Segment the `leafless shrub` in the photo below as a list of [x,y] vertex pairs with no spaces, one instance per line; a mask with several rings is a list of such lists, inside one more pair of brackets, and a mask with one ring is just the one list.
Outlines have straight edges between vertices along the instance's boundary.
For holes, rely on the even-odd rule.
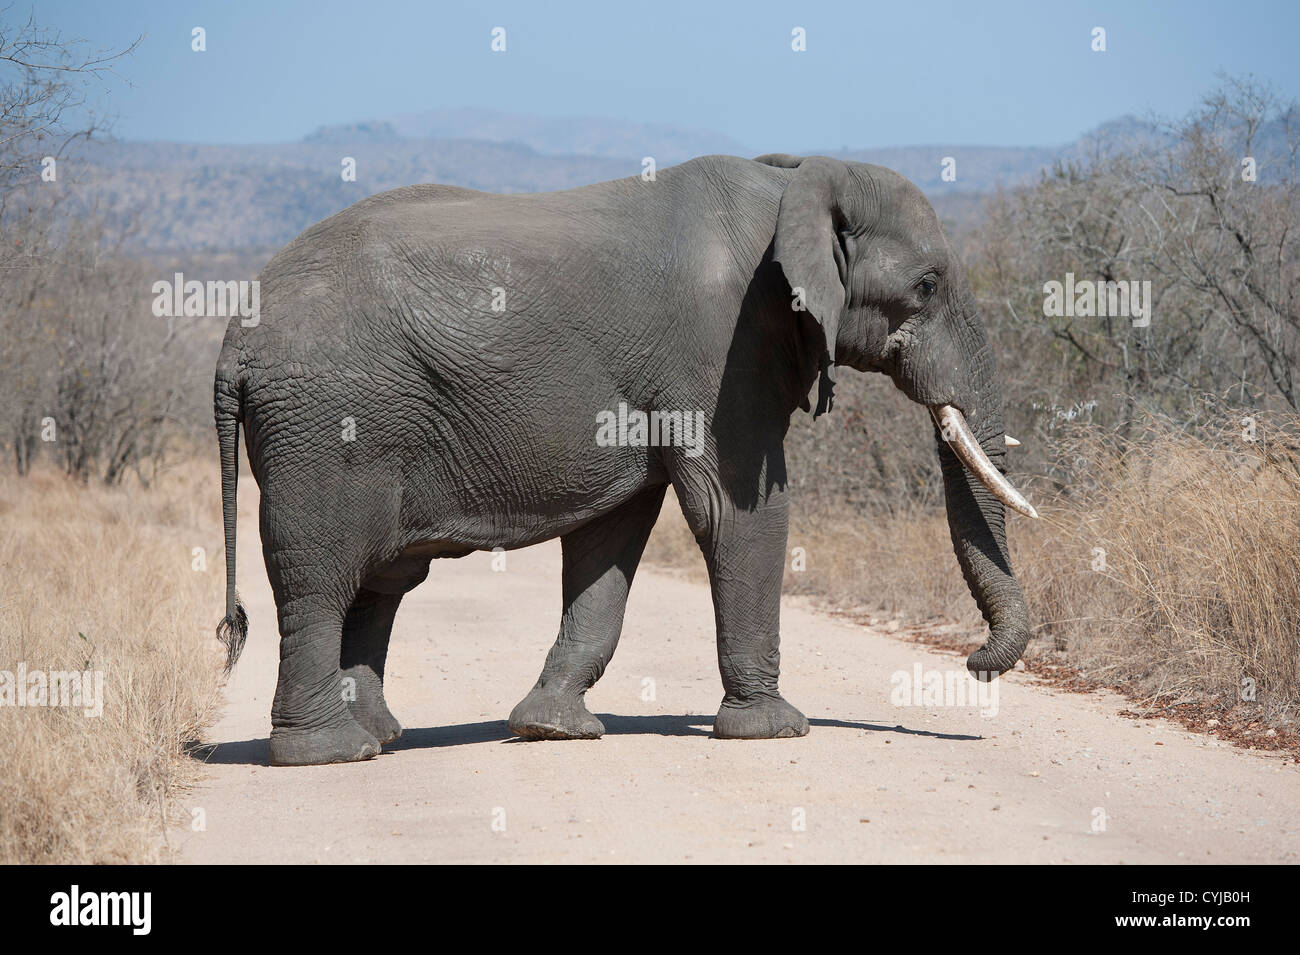
[[65,224],[58,237],[52,237],[41,216],[24,219],[27,230],[11,231],[0,257],[0,293],[9,305],[0,312],[0,333],[7,345],[0,359],[0,409],[15,469],[25,475],[43,447],[69,475],[86,482],[93,476],[113,485],[133,471],[146,484],[206,414],[207,391],[200,382],[212,346],[191,319],[154,317],[149,309],[152,272],[146,264],[118,255],[96,220]]
[[[1096,401],[1092,420],[1125,428],[1144,411],[1159,410],[1186,418],[1203,392],[1225,395],[1235,386],[1238,403],[1246,408],[1276,400],[1300,410],[1300,391],[1293,372],[1300,357],[1300,237],[1294,227],[1300,202],[1294,159],[1300,146],[1300,111],[1253,80],[1228,80],[1188,117],[1155,125],[1137,142],[1098,145],[1092,161],[1060,164],[1036,187],[1014,196],[1000,196],[990,207],[989,221],[973,244],[971,277],[1003,355],[1009,417],[1028,416],[1042,429],[1075,403]],[[1142,327],[1122,316],[1045,316],[1043,284],[1069,274],[1093,282],[1150,281],[1153,301],[1150,326]]]
[[7,443],[15,470],[26,475],[44,447],[67,473],[85,482],[93,476],[115,485],[130,471],[147,482],[195,415],[196,397],[204,392],[196,373],[203,350],[196,337],[183,335],[175,320],[154,319],[149,310],[151,278],[147,267],[120,254],[128,229],[110,229],[83,203],[76,217],[65,213],[76,186],[47,160],[58,160],[70,142],[92,140],[105,128],[86,95],[90,83],[104,78],[135,45],[120,51],[97,50],[29,20],[11,23],[8,9],[0,12],[0,227],[0,334],[6,345],[0,353],[0,442]]
[[66,36],[59,31],[39,26],[32,15],[24,21],[12,20],[13,6],[0,9],[0,218],[11,210],[11,198],[26,196],[29,186],[38,179],[44,157],[59,158],[70,143],[92,139],[107,128],[103,118],[97,114],[86,92],[92,82],[112,73],[114,65],[134,51],[140,39],[122,50],[94,49],[84,41]]

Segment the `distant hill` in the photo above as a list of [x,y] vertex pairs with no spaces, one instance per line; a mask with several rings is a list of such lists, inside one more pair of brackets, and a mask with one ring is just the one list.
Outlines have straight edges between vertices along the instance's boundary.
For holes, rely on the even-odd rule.
[[[224,251],[233,249],[278,248],[311,225],[372,194],[412,183],[439,182],[488,191],[511,192],[552,191],[635,174],[640,168],[605,157],[548,156],[519,145],[457,140],[364,142],[359,138],[348,141],[239,146],[219,146],[164,143],[119,143],[81,152],[79,159],[87,165],[78,177],[88,184],[102,211],[136,220],[135,244],[146,250]],[[344,156],[356,161],[356,181],[343,181],[341,173]]]
[[[674,127],[589,118],[554,119],[465,110],[445,110],[406,115],[319,129],[299,142],[248,146],[123,142],[84,148],[70,156],[74,178],[89,184],[99,210],[136,221],[134,245],[147,252],[221,252],[277,249],[308,226],[369,195],[414,182],[440,182],[493,192],[547,192],[640,173],[642,156],[653,156],[660,168],[693,156],[719,152],[749,156],[760,152],[711,133]],[[1151,126],[1127,117],[1063,147],[921,146],[852,150],[826,150],[823,154],[886,165],[909,177],[929,195],[943,218],[959,229],[976,219],[983,196],[1000,186],[1013,187],[1032,180],[1059,158],[1085,158],[1096,135],[1124,138],[1156,135]],[[356,182],[345,182],[340,174],[345,156],[356,161]],[[956,160],[956,181],[941,181],[943,158]]]
[[542,154],[609,157],[640,163],[642,157],[652,156],[661,167],[708,154],[748,155],[751,151],[747,147],[721,134],[664,124],[646,124],[607,118],[585,117],[548,118],[478,110],[458,109],[420,112],[389,117],[385,122],[404,138],[418,140],[468,139],[499,143],[517,143]]

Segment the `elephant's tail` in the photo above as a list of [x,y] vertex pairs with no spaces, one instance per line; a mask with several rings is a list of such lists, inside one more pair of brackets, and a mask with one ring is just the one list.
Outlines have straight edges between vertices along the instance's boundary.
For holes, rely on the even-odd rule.
[[214,412],[220,455],[226,577],[226,614],[215,630],[217,637],[226,648],[227,654],[224,673],[228,676],[241,654],[247,636],[247,616],[236,591],[236,543],[239,424],[242,416],[241,388],[238,383],[225,378],[219,368],[215,388]]

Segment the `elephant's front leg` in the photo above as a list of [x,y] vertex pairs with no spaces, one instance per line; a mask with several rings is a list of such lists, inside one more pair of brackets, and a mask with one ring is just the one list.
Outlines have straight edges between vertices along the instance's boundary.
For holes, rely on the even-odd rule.
[[759,739],[804,736],[809,728],[806,717],[782,698],[778,689],[779,665],[779,610],[788,526],[788,508],[783,490],[773,489],[750,509],[739,509],[733,504],[722,504],[727,513],[693,522],[710,574],[716,621],[718,662],[725,695],[715,721],[715,738]]
[[563,613],[559,634],[547,657],[541,675],[531,692],[513,710],[508,721],[510,731],[527,739],[600,738],[605,726],[587,710],[582,697],[603,673],[616,648],[621,631],[627,597],[635,571],[662,504],[665,486],[651,489],[563,537]]

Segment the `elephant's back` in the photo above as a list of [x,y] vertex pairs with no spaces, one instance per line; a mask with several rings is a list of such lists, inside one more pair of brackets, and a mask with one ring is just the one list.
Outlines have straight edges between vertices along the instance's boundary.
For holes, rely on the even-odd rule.
[[[621,180],[558,193],[496,194],[432,184],[405,187],[368,198],[313,226],[278,253],[260,273],[264,327],[249,330],[247,341],[255,347],[275,349],[276,354],[337,352],[396,334],[419,344],[438,330],[475,340],[507,336],[565,319],[577,329],[598,299],[606,310],[616,309],[627,263],[659,264],[671,253],[672,233],[653,226],[654,209],[628,212],[633,198],[654,205]],[[562,331],[552,326],[538,332],[551,335]]]
[[[427,412],[473,405],[485,392],[495,394],[511,416],[524,420],[540,405],[563,407],[575,388],[584,388],[573,374],[535,375],[535,367],[561,368],[564,361],[596,378],[588,384],[611,400],[618,392],[617,373],[608,353],[626,336],[611,335],[608,318],[658,300],[645,280],[634,284],[620,280],[626,262],[645,262],[641,249],[620,249],[645,234],[614,230],[609,198],[584,192],[499,195],[448,186],[424,185],[401,188],[366,199],[311,228],[274,257],[261,272],[262,321],[254,328],[231,323],[226,351],[239,354],[248,401],[272,406],[292,392],[336,421],[363,390],[378,404],[419,401]],[[266,408],[260,424],[271,429],[274,408]],[[587,187],[592,193],[612,184]]]
[[376,239],[399,228],[407,231],[414,226],[437,230],[439,223],[454,218],[450,210],[492,198],[490,194],[454,186],[435,184],[420,184],[400,188],[370,196],[311,226],[276,253],[262,270],[260,277],[266,294],[310,292],[313,287],[312,278],[327,280],[336,274],[343,276],[355,270],[356,260]]

